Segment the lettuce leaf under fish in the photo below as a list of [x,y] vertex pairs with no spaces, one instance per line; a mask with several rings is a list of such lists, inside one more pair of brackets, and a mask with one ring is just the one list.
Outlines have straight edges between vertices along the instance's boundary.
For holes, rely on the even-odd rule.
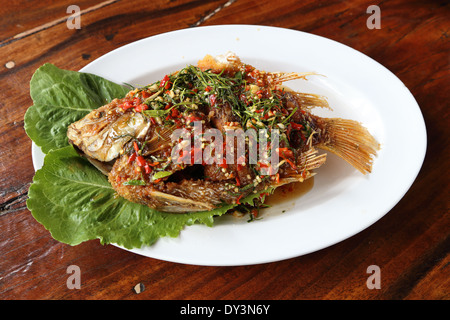
[[85,241],[98,238],[103,244],[114,243],[127,248],[136,248],[146,245],[151,245],[161,237],[176,237],[183,228],[194,223],[201,223],[211,227],[214,222],[213,217],[223,214],[235,205],[227,205],[213,211],[182,214],[177,214],[160,212],[115,196],[115,192],[104,175],[95,168],[85,159],[79,156],[71,145],[60,149],[50,151],[45,157],[43,167],[37,171],[29,191],[27,205],[34,218],[48,229],[54,239],[72,245],[76,245]]
[[[99,239],[102,244],[114,243],[129,249],[153,244],[161,237],[177,237],[182,229],[197,222],[212,227],[214,223],[214,218],[224,214],[237,205],[225,205],[215,210],[183,214],[159,212],[148,207],[118,197],[105,176],[82,157],[67,142],[66,131],[69,124],[80,119],[89,112],[114,99],[123,97],[128,92],[126,88],[94,75],[60,69],[47,63],[36,71],[30,83],[30,90],[34,105],[27,110],[25,117],[25,128],[28,135],[46,154],[43,167],[36,172],[28,193],[27,206],[34,218],[46,228],[56,240],[71,245],[76,245],[88,240]],[[251,204],[260,194],[253,194],[241,200],[240,204]]]

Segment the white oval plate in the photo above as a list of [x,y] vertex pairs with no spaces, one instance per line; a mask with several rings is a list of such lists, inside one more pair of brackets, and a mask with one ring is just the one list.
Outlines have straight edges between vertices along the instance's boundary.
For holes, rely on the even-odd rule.
[[[410,92],[398,78],[383,66],[360,52],[334,41],[319,36],[297,31],[272,27],[244,25],[224,25],[180,30],[151,37],[123,46],[95,60],[79,71],[94,73],[117,83],[129,83],[137,86],[145,85],[160,79],[166,74],[190,64],[195,64],[207,54],[217,55],[232,51],[244,61],[262,70],[296,72],[314,71],[325,76],[309,77],[308,81],[296,80],[286,84],[291,88],[305,92],[317,93],[327,96],[333,111],[315,110],[315,115],[346,118],[361,121],[382,145],[370,175],[363,176],[344,161],[330,154],[326,164],[318,170],[313,189],[296,200],[273,206],[262,214],[263,219],[248,223],[246,218],[220,217],[212,228],[200,224],[185,228],[178,238],[162,238],[153,246],[130,250],[135,253],[163,260],[194,265],[227,266],[257,264],[282,260],[310,253],[337,243],[352,236],[370,226],[393,208],[409,189],[421,168],[426,150],[426,129],[420,109]],[[42,166],[43,156],[39,149],[33,146],[33,162],[36,170]]]

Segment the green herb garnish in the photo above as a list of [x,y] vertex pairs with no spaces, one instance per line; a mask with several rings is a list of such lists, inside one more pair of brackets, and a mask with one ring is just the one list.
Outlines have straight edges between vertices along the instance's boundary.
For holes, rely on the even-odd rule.
[[145,181],[141,180],[130,180],[123,183],[123,185],[142,186],[146,185]]

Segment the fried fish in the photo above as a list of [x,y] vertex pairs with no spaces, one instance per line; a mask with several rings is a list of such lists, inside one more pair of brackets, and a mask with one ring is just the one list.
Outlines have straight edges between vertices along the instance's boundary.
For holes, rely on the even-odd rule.
[[212,210],[225,204],[239,204],[242,199],[251,194],[265,194],[282,185],[305,180],[316,174],[315,170],[326,162],[326,153],[319,153],[318,149],[332,152],[348,162],[363,174],[370,174],[379,144],[366,128],[356,121],[337,118],[321,118],[310,112],[314,107],[330,108],[326,98],[315,94],[295,92],[284,87],[283,83],[295,79],[304,79],[316,73],[295,73],[265,72],[241,61],[236,55],[230,53],[219,57],[205,56],[196,66],[190,65],[144,87],[132,90],[122,99],[116,99],[69,126],[67,134],[70,142],[95,165],[107,175],[112,186],[120,196],[161,211],[179,213]]

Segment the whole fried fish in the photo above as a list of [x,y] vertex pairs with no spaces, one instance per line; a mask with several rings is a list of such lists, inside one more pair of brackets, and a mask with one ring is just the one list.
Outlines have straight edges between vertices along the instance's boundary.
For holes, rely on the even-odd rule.
[[326,153],[319,154],[317,148],[330,151],[347,161],[364,175],[371,172],[373,160],[380,145],[365,127],[356,121],[336,118],[321,118],[312,114],[311,109],[315,107],[329,108],[327,101],[323,96],[290,91],[281,84],[291,79],[305,79],[315,73],[283,73],[265,72],[242,62],[235,54],[229,53],[223,56],[213,57],[208,55],[195,66],[190,65],[148,86],[130,91],[125,98],[116,100],[92,112],[82,119],[70,125],[67,133],[70,142],[95,165],[106,174],[113,188],[124,198],[166,212],[190,212],[211,210],[226,204],[237,204],[248,195],[269,193],[281,185],[310,178],[326,160]]

